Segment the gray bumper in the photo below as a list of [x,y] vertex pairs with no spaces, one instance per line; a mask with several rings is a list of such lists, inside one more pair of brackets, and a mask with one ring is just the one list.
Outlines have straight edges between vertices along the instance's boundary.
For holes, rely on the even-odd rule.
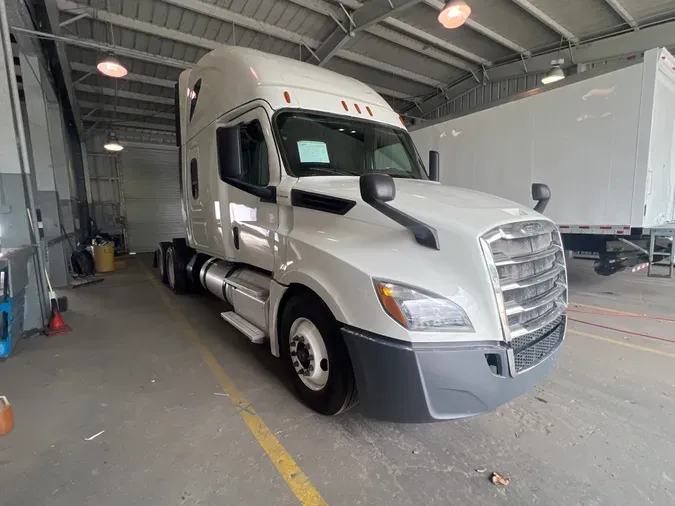
[[[367,416],[383,420],[399,422],[423,422],[467,417],[491,411],[528,391],[551,371],[559,351],[559,344],[534,366],[514,376],[509,375],[506,346],[493,342],[479,343],[423,344],[405,343],[350,327],[343,327],[342,332],[348,348],[353,366],[360,399],[360,411]],[[564,323],[562,323],[560,341],[564,334]]]

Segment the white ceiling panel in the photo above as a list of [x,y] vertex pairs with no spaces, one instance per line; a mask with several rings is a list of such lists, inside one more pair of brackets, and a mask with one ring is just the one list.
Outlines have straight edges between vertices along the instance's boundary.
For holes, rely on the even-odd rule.
[[430,77],[444,83],[450,83],[464,74],[462,70],[411,50],[400,47],[393,43],[368,33],[360,32],[350,42],[346,48],[355,52],[392,65],[402,66],[413,72]]
[[661,18],[671,16],[675,16],[675,0],[619,0],[619,2],[632,16],[638,23],[650,22],[655,21]]
[[601,34],[613,29],[625,27],[625,21],[614,11],[606,0],[530,0],[531,3],[578,37],[582,38]]

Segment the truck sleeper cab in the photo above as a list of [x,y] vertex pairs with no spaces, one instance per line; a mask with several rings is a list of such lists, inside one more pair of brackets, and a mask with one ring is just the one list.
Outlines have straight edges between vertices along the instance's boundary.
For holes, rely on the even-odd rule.
[[[361,401],[361,411],[368,416],[394,421],[416,422],[466,417],[489,411],[527,391],[551,370],[565,335],[567,282],[559,231],[552,222],[533,210],[493,196],[441,185],[430,178],[398,116],[377,93],[355,80],[304,63],[243,48],[222,47],[204,56],[195,67],[182,73],[177,88],[177,128],[186,237],[159,244],[156,258],[162,280],[178,293],[200,286],[232,305],[221,316],[254,343],[269,343],[271,353],[282,359],[303,402],[322,414],[335,415]],[[537,198],[547,199],[543,188],[537,188]],[[435,180],[438,169],[434,162],[430,168]]]

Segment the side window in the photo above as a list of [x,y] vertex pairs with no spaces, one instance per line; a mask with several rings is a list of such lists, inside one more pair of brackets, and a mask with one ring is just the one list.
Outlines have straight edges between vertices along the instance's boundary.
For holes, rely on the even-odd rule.
[[267,186],[269,183],[269,174],[268,151],[262,128],[260,122],[256,120],[241,127],[240,137],[241,141],[242,161],[242,179],[244,182],[258,186]]
[[193,199],[197,199],[199,196],[198,171],[198,165],[197,160],[193,158],[190,163],[191,192]]
[[375,150],[374,155],[375,170],[395,169],[401,171],[408,172],[412,171],[411,163],[404,147],[400,142],[396,142],[386,146],[382,146]]
[[191,90],[189,95],[190,103],[190,111],[189,120],[191,121],[194,114],[198,99],[202,81],[201,79],[198,79],[194,85],[193,89]]

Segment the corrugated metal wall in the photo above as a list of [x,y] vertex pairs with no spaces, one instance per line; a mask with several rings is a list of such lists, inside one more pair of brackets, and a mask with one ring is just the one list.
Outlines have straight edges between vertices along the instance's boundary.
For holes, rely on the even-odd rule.
[[479,85],[465,93],[449,101],[440,107],[425,116],[425,120],[435,120],[448,116],[466,113],[470,110],[510,96],[534,89],[541,86],[541,80],[545,74],[541,73],[513,77],[513,78],[497,81],[488,81],[483,85]]
[[122,183],[123,214],[125,218],[126,236],[129,252],[146,252],[156,250],[158,242],[169,240],[174,237],[183,237],[185,234],[179,185],[179,167],[178,152],[176,148],[126,147],[120,157],[119,170]]
[[88,157],[89,184],[91,195],[91,214],[98,232],[102,232],[123,237],[123,229],[121,215],[122,202],[118,169],[119,156],[103,150],[105,134],[98,132],[88,135],[86,146]]

